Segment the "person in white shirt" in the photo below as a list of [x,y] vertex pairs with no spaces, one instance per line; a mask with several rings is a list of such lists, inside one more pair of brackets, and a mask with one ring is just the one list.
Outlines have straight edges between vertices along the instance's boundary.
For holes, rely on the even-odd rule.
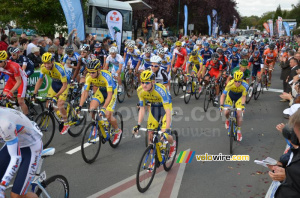
[[156,38],[158,37],[158,20],[159,19],[155,18],[153,24],[153,37]]
[[27,47],[26,56],[28,56],[30,54],[33,47],[37,47],[38,42],[38,38],[36,37],[32,37],[32,39],[30,45],[29,43]]

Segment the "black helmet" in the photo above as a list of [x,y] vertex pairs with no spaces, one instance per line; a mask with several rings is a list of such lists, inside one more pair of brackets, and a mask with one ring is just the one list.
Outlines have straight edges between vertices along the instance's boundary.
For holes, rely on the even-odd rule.
[[72,45],[69,46],[65,48],[65,52],[66,54],[70,54],[74,52],[74,49]]
[[100,60],[96,59],[91,60],[89,63],[88,62],[86,69],[87,67],[88,72],[92,72],[98,70],[100,68],[101,64]]
[[196,56],[197,54],[197,52],[195,50],[191,52],[191,56]]
[[213,59],[218,59],[219,57],[219,56],[216,52],[212,54],[211,57]]
[[275,44],[273,43],[272,42],[269,46],[270,49],[273,50],[275,49]]
[[219,54],[223,54],[224,53],[223,49],[219,48],[215,51]]

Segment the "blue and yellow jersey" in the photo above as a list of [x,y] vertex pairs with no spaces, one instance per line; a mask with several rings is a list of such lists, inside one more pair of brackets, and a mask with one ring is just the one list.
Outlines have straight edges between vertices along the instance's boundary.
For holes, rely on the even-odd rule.
[[87,74],[84,87],[84,90],[88,90],[90,89],[90,85],[92,84],[97,87],[98,87],[102,90],[106,90],[107,92],[111,92],[116,89],[116,85],[112,78],[111,73],[105,70],[101,70],[97,78],[93,78],[88,74]]
[[195,56],[190,56],[188,61],[186,62],[190,64],[191,63],[193,63],[195,65],[202,65],[203,63],[203,58],[199,55],[198,54]]
[[147,101],[153,104],[159,104],[163,106],[165,110],[166,109],[172,109],[172,104],[170,96],[167,91],[164,85],[163,85],[159,83],[155,83],[154,86],[150,92],[146,91],[143,90],[142,86],[139,86],[137,90],[137,93],[139,98],[140,106],[145,106],[146,102]]
[[70,78],[65,71],[64,66],[63,66],[59,63],[55,62],[51,70],[47,70],[44,65],[44,64],[41,65],[40,74],[40,78],[42,78],[46,75],[45,74],[51,77],[52,79],[52,81],[61,82],[61,83],[68,82],[69,78]]
[[226,95],[229,91],[233,93],[234,94],[241,94],[241,92],[243,96],[246,96],[247,95],[247,91],[249,86],[245,80],[242,81],[241,85],[237,87],[234,82],[234,79],[230,81],[229,82],[225,88],[223,92],[223,94],[225,94]]

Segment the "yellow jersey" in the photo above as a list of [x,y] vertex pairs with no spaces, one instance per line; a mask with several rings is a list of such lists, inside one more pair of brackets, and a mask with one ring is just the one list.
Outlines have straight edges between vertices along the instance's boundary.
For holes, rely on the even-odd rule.
[[247,95],[247,91],[249,87],[248,83],[244,80],[242,81],[240,86],[237,87],[234,82],[234,79],[230,81],[229,82],[225,88],[223,92],[223,94],[225,94],[226,95],[229,91],[233,93],[234,94],[238,94],[242,93],[243,96],[246,96]]
[[165,86],[159,83],[156,83],[152,86],[154,86],[150,92],[146,91],[143,90],[142,86],[140,86],[138,87],[137,92],[139,99],[140,105],[141,107],[145,106],[147,100],[149,103],[161,106],[160,105],[164,107],[164,109],[172,109],[172,104],[171,97],[165,87]]
[[64,83],[64,82],[68,82],[70,78],[65,71],[64,66],[63,67],[60,63],[54,62],[53,66],[51,70],[47,70],[44,65],[44,64],[41,65],[40,74],[40,78],[42,78],[46,75],[45,74],[51,77],[52,79],[52,81]]
[[84,90],[88,90],[90,89],[90,85],[92,84],[97,87],[98,87],[102,90],[106,90],[108,92],[112,92],[116,87],[116,85],[112,78],[111,74],[109,71],[105,70],[101,70],[97,78],[93,78],[89,75],[91,74],[87,74],[84,87]]
[[195,65],[202,65],[203,63],[203,59],[200,55],[196,55],[194,58],[194,56],[190,56],[188,61],[186,62],[190,64],[191,63],[193,63]]

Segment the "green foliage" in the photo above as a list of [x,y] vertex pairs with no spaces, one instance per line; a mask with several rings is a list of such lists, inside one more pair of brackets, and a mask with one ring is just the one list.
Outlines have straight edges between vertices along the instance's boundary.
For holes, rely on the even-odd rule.
[[282,17],[283,14],[281,10],[281,6],[279,5],[276,10],[273,18],[274,23],[278,18],[278,16]]
[[[11,21],[16,21],[17,27],[36,29],[40,34],[44,34],[50,36],[54,35],[55,31],[60,31],[59,27],[66,25],[66,20],[60,2],[57,0],[42,0],[44,1],[36,0],[9,0],[5,1],[2,1],[0,9],[0,20],[3,23],[7,23]],[[85,5],[88,0],[82,0],[82,4]]]

